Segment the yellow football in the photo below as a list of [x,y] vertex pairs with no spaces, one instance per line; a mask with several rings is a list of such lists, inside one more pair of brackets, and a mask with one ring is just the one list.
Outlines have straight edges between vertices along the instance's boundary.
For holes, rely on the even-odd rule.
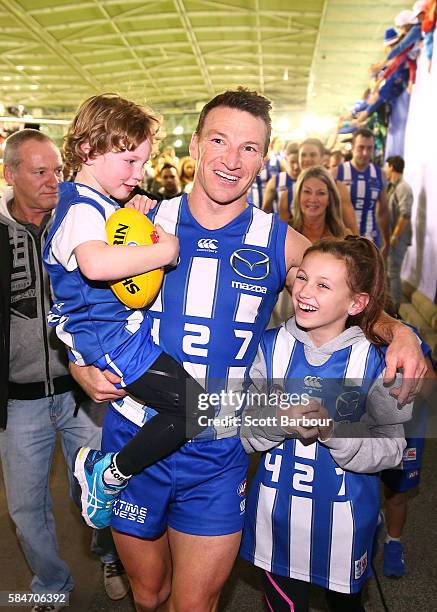
[[[109,245],[122,245],[137,246],[150,245],[158,241],[158,235],[152,222],[143,214],[132,208],[120,208],[113,213],[106,222],[106,231]],[[110,283],[111,289],[122,303],[131,308],[143,308],[153,301],[160,289],[163,279],[163,269],[157,269],[132,277]]]

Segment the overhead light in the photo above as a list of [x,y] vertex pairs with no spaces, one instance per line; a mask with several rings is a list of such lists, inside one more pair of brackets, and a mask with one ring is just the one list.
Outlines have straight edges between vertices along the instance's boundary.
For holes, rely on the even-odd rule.
[[335,120],[331,117],[322,117],[312,114],[305,114],[301,122],[301,129],[308,133],[314,133],[323,134],[330,131],[335,125]]
[[284,71],[283,75],[283,79],[284,81],[288,81],[289,79],[288,69],[286,68]]
[[281,118],[280,118],[277,124],[277,130],[280,132],[287,132],[289,128],[289,121],[287,117],[283,117]]
[[306,137],[306,132],[300,128],[297,128],[293,130],[288,134],[290,141],[301,141],[305,139]]
[[174,128],[173,133],[175,135],[182,135],[184,132],[184,127],[180,125],[179,125]]
[[179,148],[182,147],[183,143],[184,142],[180,139],[178,139],[174,141],[173,145],[175,148]]

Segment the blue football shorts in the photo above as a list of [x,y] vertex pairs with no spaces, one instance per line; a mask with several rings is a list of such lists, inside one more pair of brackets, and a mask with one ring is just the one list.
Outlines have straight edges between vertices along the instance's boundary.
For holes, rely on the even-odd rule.
[[[248,458],[238,437],[216,440],[197,440],[189,442],[166,458],[147,468],[139,474],[133,476],[114,504],[111,526],[118,531],[141,538],[154,539],[163,534],[168,527],[187,534],[203,536],[216,536],[234,533],[243,529]],[[140,428],[109,405],[103,426],[102,451],[107,452],[119,451]]]
[[402,469],[392,469],[381,471],[381,477],[382,481],[387,487],[396,492],[407,492],[420,484],[420,472],[424,443],[424,437],[418,438],[406,438],[407,446],[404,450],[402,465]]

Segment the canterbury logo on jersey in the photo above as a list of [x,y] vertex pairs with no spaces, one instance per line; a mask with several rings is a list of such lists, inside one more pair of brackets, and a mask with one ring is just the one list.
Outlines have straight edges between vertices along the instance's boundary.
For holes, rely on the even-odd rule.
[[197,244],[199,249],[201,249],[209,251],[216,251],[218,248],[218,241],[214,239],[200,239]]
[[311,388],[316,389],[321,389],[322,387],[322,379],[321,377],[313,376],[305,376],[304,379],[304,385]]
[[252,280],[263,280],[270,274],[270,257],[264,252],[252,249],[240,249],[233,252],[230,258],[230,264],[235,273],[244,278]]

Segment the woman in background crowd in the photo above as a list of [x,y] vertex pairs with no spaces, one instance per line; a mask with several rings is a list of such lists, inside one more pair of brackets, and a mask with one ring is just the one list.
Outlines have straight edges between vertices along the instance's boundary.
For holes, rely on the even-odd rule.
[[187,156],[180,159],[178,171],[182,191],[189,193],[191,192],[193,182],[194,178],[195,168],[195,160],[188,156]]
[[321,166],[313,166],[302,172],[295,186],[292,208],[293,213],[290,225],[299,232],[313,242],[326,237],[335,237],[342,238],[351,233],[345,226],[342,220],[340,198],[335,182],[329,172]]

